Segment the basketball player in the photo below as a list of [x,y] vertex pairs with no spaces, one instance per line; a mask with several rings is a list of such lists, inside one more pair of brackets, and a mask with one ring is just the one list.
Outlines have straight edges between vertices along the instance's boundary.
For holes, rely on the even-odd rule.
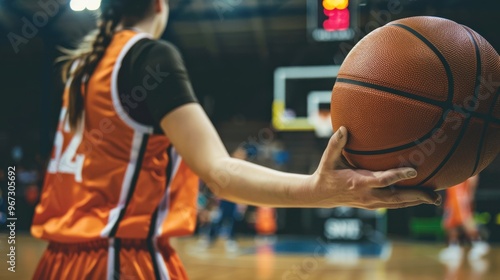
[[269,207],[257,207],[255,215],[256,216],[255,221],[255,227],[257,234],[265,240],[270,239],[264,237],[271,237],[276,233],[277,229],[277,222],[276,209]]
[[476,224],[474,220],[472,208],[475,190],[478,185],[479,177],[475,176],[470,178],[466,181],[453,187],[447,189],[445,198],[443,224],[448,236],[449,246],[440,253],[440,259],[444,261],[453,260],[461,260],[463,253],[459,240],[459,230],[463,229],[468,240],[472,243],[472,247],[468,255],[469,260],[476,260],[484,256],[489,250],[489,246],[486,242],[482,241]]
[[417,172],[411,168],[402,168],[381,172],[373,172],[362,170],[338,170],[342,150],[348,138],[347,130],[341,127],[330,141],[317,171],[310,175],[289,174],[261,167],[229,156],[216,131],[196,99],[179,52],[170,44],[157,40],[164,31],[168,15],[168,3],[164,0],[104,0],[98,32],[73,53],[70,60],[69,76],[51,160],[48,167],[40,203],[37,207],[31,231],[35,237],[50,241],[35,273],[35,279],[187,279],[187,275],[177,255],[169,243],[169,238],[191,234],[195,226],[198,175],[221,198],[244,204],[274,207],[334,207],[340,205],[369,208],[398,208],[427,203],[439,203],[440,197],[436,193],[413,190],[393,191],[383,188],[405,179],[414,178]]

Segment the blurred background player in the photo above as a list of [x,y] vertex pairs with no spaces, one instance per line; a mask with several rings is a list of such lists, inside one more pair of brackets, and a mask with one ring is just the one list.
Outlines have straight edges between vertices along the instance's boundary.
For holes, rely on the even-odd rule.
[[449,244],[447,248],[442,250],[440,254],[440,259],[446,261],[461,260],[463,254],[463,250],[460,244],[460,233],[463,232],[467,241],[471,243],[472,247],[467,256],[471,261],[479,259],[488,253],[489,249],[489,245],[481,239],[477,224],[474,219],[473,210],[475,191],[479,182],[479,176],[475,176],[470,178],[466,181],[453,187],[447,189],[445,198],[443,224],[447,234]]
[[[227,252],[232,253],[236,252],[238,249],[238,244],[235,237],[235,223],[243,218],[247,208],[246,205],[237,204],[227,200],[219,199],[203,184],[203,190],[202,194],[205,198],[206,204],[200,212],[200,231],[199,229],[200,237],[199,242],[200,249],[204,249],[214,244],[219,236],[224,235],[225,239],[225,248]],[[231,156],[238,159],[245,160],[247,159],[247,151],[243,148],[239,147],[233,152]]]
[[271,243],[275,242],[275,236],[277,229],[277,214],[276,209],[269,207],[257,207],[255,215],[255,228],[258,235],[256,240],[260,243]]
[[214,244],[220,236],[225,238],[225,247],[226,251],[232,253],[238,251],[238,244],[235,237],[235,223],[241,220],[246,209],[245,205],[239,205],[226,200],[220,200],[215,196],[211,195],[207,199],[206,207],[200,211],[200,222],[199,220],[200,227],[199,231],[200,237],[198,244],[201,249],[205,249]]

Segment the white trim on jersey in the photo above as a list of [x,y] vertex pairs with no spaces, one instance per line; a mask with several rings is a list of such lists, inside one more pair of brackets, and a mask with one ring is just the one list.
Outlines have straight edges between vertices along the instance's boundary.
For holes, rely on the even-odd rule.
[[170,278],[167,266],[166,267],[165,261],[161,253],[158,248],[157,243],[157,239],[154,239],[155,255],[156,262],[158,266],[160,277],[161,280],[170,280]]
[[153,237],[156,261],[159,269],[161,280],[169,280],[169,273],[164,260],[159,249],[157,245],[157,241],[162,232],[162,226],[168,215],[170,204],[170,195],[171,185],[176,175],[180,165],[181,161],[180,155],[176,152],[175,148],[171,147],[171,152],[169,156],[169,160],[171,160],[172,166],[172,170],[166,190],[160,202],[158,209],[158,214],[155,223],[155,227],[156,231]]
[[136,167],[138,159],[139,154],[143,140],[144,134],[137,131],[135,131],[133,138],[129,162],[127,168],[121,187],[119,200],[117,206],[111,210],[109,216],[107,224],[101,232],[101,237],[108,237],[113,227],[119,219],[119,215],[121,211],[125,206],[128,194],[130,190],[133,177]]
[[162,226],[167,217],[170,204],[170,193],[171,185],[176,175],[180,165],[181,159],[180,155],[176,151],[172,146],[171,150],[171,154],[169,155],[172,165],[172,169],[169,180],[170,180],[162,199],[160,202],[158,209],[158,214],[155,223],[155,229],[156,231],[154,235],[155,237],[159,237],[162,233]]
[[133,37],[125,44],[118,57],[115,63],[112,74],[111,87],[111,94],[114,108],[121,120],[133,129],[140,132],[149,134],[153,133],[154,128],[140,123],[131,118],[123,107],[119,97],[118,86],[118,75],[121,68],[122,64],[124,58],[133,46],[139,41],[146,38],[151,38],[150,34],[143,33],[139,33]]
[[114,272],[115,266],[115,255],[114,238],[110,238],[112,239],[109,239],[108,251],[107,266],[107,280],[115,280],[115,270]]

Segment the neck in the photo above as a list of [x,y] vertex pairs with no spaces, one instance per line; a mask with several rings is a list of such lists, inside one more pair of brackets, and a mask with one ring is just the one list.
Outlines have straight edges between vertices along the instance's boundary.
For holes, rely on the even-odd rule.
[[153,22],[149,19],[144,19],[139,21],[132,25],[127,25],[126,26],[125,21],[122,20],[119,25],[118,25],[116,30],[131,29],[133,29],[141,32],[150,34],[152,36],[156,35],[155,34],[155,30]]

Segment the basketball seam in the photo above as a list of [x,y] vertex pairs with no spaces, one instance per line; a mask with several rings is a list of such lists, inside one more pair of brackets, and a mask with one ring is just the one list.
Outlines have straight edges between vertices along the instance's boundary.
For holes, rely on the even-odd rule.
[[[362,155],[376,155],[400,151],[417,145],[432,137],[436,129],[440,128],[446,119],[448,114],[452,112],[457,112],[457,108],[462,108],[459,106],[446,108],[447,106],[443,108],[444,102],[433,100],[433,102],[443,104],[439,106],[435,104],[429,103],[424,100],[415,98],[413,94],[390,88],[370,83],[357,80],[342,78],[337,78],[336,82],[350,84],[365,87],[395,95],[425,103],[426,104],[437,106],[444,111],[441,115],[440,120],[426,134],[412,142],[395,147],[386,149],[365,151],[347,149],[346,147],[345,151],[351,154]],[[466,112],[471,115],[471,116],[482,120],[496,123],[500,123],[500,121],[492,117],[488,118],[488,115],[472,112]]]
[[[445,116],[452,111],[448,109],[445,114],[441,114],[441,116],[434,126],[424,135],[416,140],[396,147],[379,150],[369,151],[360,151],[348,149],[346,147],[345,151],[352,154],[373,155],[388,153],[394,152],[402,150],[415,146],[424,141],[430,138],[434,134],[434,130],[440,127],[443,123],[445,119],[444,116]],[[404,92],[390,88],[386,88],[386,87],[355,80],[348,79],[342,78],[338,78],[336,82],[351,84],[365,87],[377,90],[391,94],[391,93],[399,96],[427,104],[432,105],[436,104],[430,104],[427,102],[413,98],[413,96]],[[437,107],[442,110],[442,107],[436,106]]]
[[[448,80],[448,95],[446,103],[451,107],[453,106],[454,92],[454,83],[453,74],[451,68],[446,59],[442,54],[437,47],[433,45],[430,41],[418,32],[412,28],[402,24],[393,24],[393,25],[404,29],[414,35],[430,48],[438,57],[445,68]],[[443,160],[433,172],[426,178],[421,182],[416,185],[424,184],[429,180],[433,178],[437,173],[448,161],[457,149],[458,145],[461,141],[468,125],[470,119],[467,119],[461,132],[459,136],[455,141],[451,149]]]
[[451,104],[454,96],[454,81],[452,72],[450,66],[443,55],[435,45],[431,43],[428,39],[412,28],[405,25],[396,23],[397,24],[391,24],[392,26],[396,26],[404,29],[412,34],[422,41],[431,50],[432,50],[441,62],[442,63],[446,73],[448,81],[448,95],[446,103]]
[[[416,185],[422,185],[426,183],[432,179],[448,162],[455,153],[463,139],[468,128],[470,122],[472,118],[470,117],[466,119],[461,131],[451,149],[443,160],[433,172],[429,176]],[[482,69],[480,55],[478,60],[478,51],[477,44],[472,36],[472,41],[475,46],[476,56],[476,76],[474,88],[475,92],[474,91],[474,96],[476,99],[479,92],[479,85],[480,87],[479,78],[477,73],[481,73]],[[410,29],[412,28],[407,27]],[[452,99],[453,101],[453,96]]]
[[455,152],[464,136],[468,126],[471,119],[469,118],[470,119],[465,119],[465,122],[455,142],[450,150],[446,156],[443,160],[433,172],[423,180],[420,182],[415,185],[422,185],[426,183],[434,177],[446,164],[453,155]]
[[[465,112],[473,117],[498,124],[500,124],[500,119],[492,115],[494,114],[483,113],[472,111],[470,111],[462,105],[458,105],[452,102],[451,104],[446,104],[446,102],[436,100],[421,96],[401,90],[381,85],[363,78],[354,76],[352,75],[340,74],[336,81],[336,82],[356,85],[373,89],[411,99],[435,106],[440,107],[443,111],[448,110],[460,113],[465,111]],[[349,78],[342,78],[347,77]]]
[[[465,112],[471,116],[483,120],[487,120],[496,124],[500,124],[500,118],[497,118],[491,115],[468,110],[463,106],[458,105],[453,103],[449,104],[439,101],[430,99],[399,90],[369,82],[354,79],[342,78],[337,78],[336,81],[338,83],[343,83],[355,85],[372,89],[377,90],[421,102],[431,105],[436,106],[443,110],[442,116],[443,118],[447,111],[457,112],[458,113]],[[358,77],[354,77],[352,78],[363,79]],[[340,75],[343,76],[350,76],[348,75]]]
[[[482,70],[481,56],[479,48],[478,43],[471,32],[466,28],[462,24],[462,27],[468,34],[472,42],[473,42],[476,54],[476,79],[474,97],[476,101],[478,98],[481,85],[480,86],[479,80],[482,73],[483,68]],[[489,122],[485,120],[483,123],[482,133],[479,139],[478,149],[475,162],[471,176],[476,172],[481,156],[483,147],[483,143],[484,139],[488,126]],[[491,106],[490,104],[490,109],[488,115],[491,117],[492,114],[491,109],[495,107],[493,102]]]
[[338,82],[343,82],[375,89],[378,90],[387,92],[396,95],[409,98],[415,100],[419,101],[442,108],[446,107],[446,102],[432,99],[427,97],[422,96],[402,90],[394,88],[379,84],[379,81],[373,81],[361,77],[357,77],[352,75],[339,74],[336,80]]
[[[481,135],[479,145],[478,151],[478,155],[476,161],[473,172],[472,172],[471,176],[473,176],[477,170],[478,164],[479,166],[479,161],[481,157],[483,148],[483,142],[487,132],[490,121],[486,120],[484,124],[484,128]],[[500,96],[500,88],[499,88],[496,93],[491,106],[490,107],[489,113],[492,114],[494,110],[495,106],[496,102],[497,103]]]

